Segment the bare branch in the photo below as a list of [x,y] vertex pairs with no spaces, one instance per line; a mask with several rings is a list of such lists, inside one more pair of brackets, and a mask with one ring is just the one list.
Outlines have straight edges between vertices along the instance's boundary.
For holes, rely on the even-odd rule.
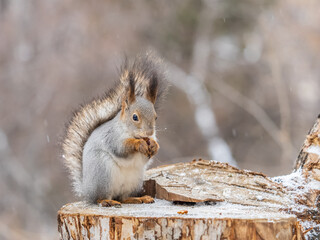
[[216,121],[214,113],[212,109],[211,102],[211,97],[203,83],[193,76],[187,74],[177,66],[171,63],[168,63],[168,69],[171,74],[170,80],[173,84],[184,92],[185,92],[189,100],[196,108],[195,117],[196,122],[201,131],[203,135],[208,141],[208,150],[211,157],[215,159],[229,163],[233,165],[237,165],[233,157],[230,149],[226,142],[219,136],[219,132]]
[[217,92],[218,92],[235,104],[243,109],[253,116],[264,129],[277,144],[283,148],[288,146],[293,148],[290,142],[284,144],[281,130],[258,104],[249,98],[245,96],[229,85],[225,81],[215,78],[213,86]]
[[273,82],[276,90],[279,107],[280,115],[280,127],[279,131],[282,147],[282,163],[284,164],[287,159],[291,159],[293,156],[293,148],[290,136],[290,107],[289,100],[287,92],[282,75],[281,67],[277,58],[274,55],[272,51],[269,56],[269,65],[270,65]]

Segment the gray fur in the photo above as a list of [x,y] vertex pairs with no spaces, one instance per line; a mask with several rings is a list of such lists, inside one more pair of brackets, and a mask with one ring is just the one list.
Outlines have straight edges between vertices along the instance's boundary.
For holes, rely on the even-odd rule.
[[[99,199],[113,199],[122,200],[130,196],[141,188],[144,169],[149,158],[140,153],[129,154],[124,147],[124,141],[129,138],[146,137],[154,134],[155,116],[155,112],[153,104],[143,98],[138,97],[135,103],[128,107],[126,111],[126,116],[124,120],[121,119],[121,112],[118,113],[115,118],[103,124],[94,130],[88,139],[84,147],[83,154],[83,175],[82,192],[85,199],[91,202],[95,202]],[[141,120],[143,124],[141,128],[137,128],[131,119],[131,115],[137,111],[141,113]]]

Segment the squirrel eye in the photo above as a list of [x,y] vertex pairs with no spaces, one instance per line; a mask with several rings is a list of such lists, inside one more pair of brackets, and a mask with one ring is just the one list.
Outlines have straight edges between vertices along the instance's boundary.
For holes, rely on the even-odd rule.
[[133,114],[133,119],[134,121],[138,121],[138,116],[135,114]]

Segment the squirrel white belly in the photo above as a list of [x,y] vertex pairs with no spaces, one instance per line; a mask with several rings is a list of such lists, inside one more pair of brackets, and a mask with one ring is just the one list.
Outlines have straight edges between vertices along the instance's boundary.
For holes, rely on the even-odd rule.
[[[151,157],[157,153],[159,146],[155,138],[156,132],[155,125],[157,117],[156,111],[160,100],[164,95],[167,89],[167,83],[162,71],[160,60],[148,54],[137,57],[131,66],[126,62],[122,68],[120,80],[116,86],[108,92],[104,98],[98,99],[84,106],[76,112],[68,127],[66,136],[63,145],[65,164],[69,170],[75,193],[83,199],[93,203],[100,202],[104,206],[112,206],[120,203],[112,200],[130,203],[127,199],[136,195],[141,189],[144,170]],[[152,198],[144,197],[141,202],[152,202]]]

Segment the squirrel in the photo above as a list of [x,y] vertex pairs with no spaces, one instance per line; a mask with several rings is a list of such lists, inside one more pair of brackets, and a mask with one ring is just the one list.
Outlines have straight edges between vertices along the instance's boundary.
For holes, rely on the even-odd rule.
[[151,196],[133,197],[141,191],[144,171],[150,160],[157,152],[159,148],[156,138],[156,131],[155,126],[159,104],[167,92],[168,84],[162,66],[162,60],[150,53],[143,55],[138,55],[131,65],[127,59],[121,68],[120,77],[115,86],[108,91],[104,97],[96,99],[89,103],[82,106],[73,116],[67,127],[66,134],[62,145],[64,162],[69,172],[75,194],[88,202],[96,203],[102,206],[121,206],[121,203],[150,203],[155,202]]

